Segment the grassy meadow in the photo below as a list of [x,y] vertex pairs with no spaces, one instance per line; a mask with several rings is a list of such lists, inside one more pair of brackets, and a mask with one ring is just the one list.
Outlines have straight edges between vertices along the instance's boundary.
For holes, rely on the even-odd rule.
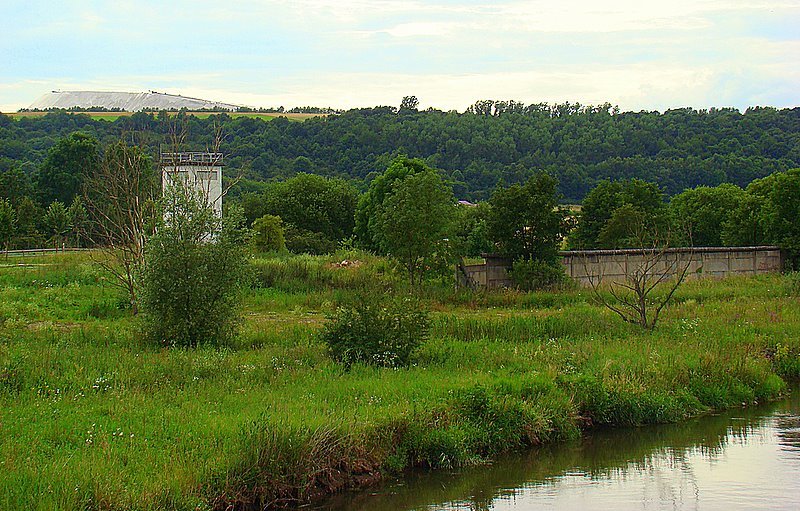
[[603,424],[617,426],[676,421],[707,411],[773,399],[787,391],[787,381],[800,377],[800,281],[795,274],[686,282],[654,332],[641,331],[594,303],[589,292],[576,289],[537,293],[455,291],[447,278],[420,291],[432,315],[431,333],[406,370],[355,365],[347,371],[330,359],[318,333],[337,303],[364,288],[403,293],[405,283],[386,260],[354,251],[326,256],[263,257],[253,260],[254,285],[245,298],[241,333],[232,346],[168,349],[146,343],[118,292],[87,253],[0,259],[0,509],[76,510],[113,509],[244,509],[295,503],[417,466],[437,468],[478,464],[505,452],[580,435],[581,429]]

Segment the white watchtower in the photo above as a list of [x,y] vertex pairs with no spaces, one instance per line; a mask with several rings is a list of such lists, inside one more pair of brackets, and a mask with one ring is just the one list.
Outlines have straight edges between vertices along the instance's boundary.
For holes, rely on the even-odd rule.
[[212,152],[162,152],[160,156],[160,164],[162,172],[162,185],[165,190],[175,183],[180,182],[191,187],[202,194],[211,205],[215,214],[221,218],[222,214],[222,178],[223,154]]

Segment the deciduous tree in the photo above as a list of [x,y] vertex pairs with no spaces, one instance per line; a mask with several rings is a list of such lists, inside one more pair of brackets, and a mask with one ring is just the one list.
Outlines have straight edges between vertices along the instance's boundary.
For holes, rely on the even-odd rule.
[[635,262],[625,263],[625,272],[622,279],[604,283],[604,275],[591,275],[586,271],[595,298],[603,305],[625,321],[649,330],[654,329],[664,308],[668,305],[677,290],[685,280],[689,272],[693,255],[691,249],[685,250],[671,251],[673,233],[669,229],[664,233],[646,222],[641,216],[632,225],[631,230],[637,235]]
[[10,243],[16,231],[16,214],[10,202],[5,199],[0,199],[0,242],[5,250],[8,251]]
[[159,184],[151,161],[140,148],[129,146],[123,142],[117,142],[106,148],[102,162],[86,177],[84,196],[90,221],[88,235],[93,244],[101,248],[106,255],[98,261],[114,277],[113,281],[127,292],[133,314],[138,312],[138,287],[137,277],[144,255],[144,248],[147,236],[153,230],[155,217],[155,205]]
[[399,113],[408,113],[417,111],[419,101],[416,96],[404,96],[401,102],[399,109]]
[[67,137],[60,139],[49,152],[38,173],[37,180],[38,189],[43,204],[48,204],[56,200],[68,205],[76,195],[80,194],[84,178],[95,173],[98,165],[99,157],[98,141],[90,135],[79,132],[74,132]]
[[748,191],[754,195],[764,197],[765,201],[761,211],[761,222],[764,227],[766,240],[777,245],[786,251],[789,265],[795,269],[800,268],[800,216],[800,167],[783,172],[776,173],[764,179],[755,181],[748,186]]
[[558,206],[557,183],[556,179],[544,173],[539,173],[529,179],[526,183],[496,190],[489,201],[491,206],[487,219],[487,230],[499,253],[512,260],[523,259],[532,259],[550,262],[555,260],[561,242],[569,227],[566,211]]
[[455,206],[452,191],[444,182],[437,172],[431,168],[394,181],[391,192],[378,207],[375,214],[376,233],[380,247],[387,253],[396,258],[408,272],[410,282],[412,286],[421,282],[426,264],[437,250],[441,250],[455,212]]
[[695,246],[723,246],[722,231],[722,226],[729,222],[731,215],[745,200],[746,192],[738,186],[731,184],[722,184],[716,187],[703,186],[687,190],[671,199],[669,205],[671,220],[675,228],[690,235],[690,239],[685,237],[675,241],[679,244],[686,245],[691,243]]
[[149,238],[146,245],[141,298],[149,335],[153,341],[168,346],[196,346],[200,344],[225,344],[234,334],[241,314],[239,306],[241,294],[248,284],[248,267],[245,240],[244,218],[240,211],[229,209],[223,219],[218,218],[204,193],[178,181],[166,189],[161,204],[165,220],[154,235]]
[[285,245],[284,236],[281,217],[273,215],[265,215],[253,221],[253,242],[257,250],[263,252],[285,250]]
[[668,229],[668,214],[661,189],[656,184],[637,179],[615,182],[601,181],[584,199],[576,228],[570,236],[570,244],[573,248],[584,249],[636,247],[645,233],[638,232],[641,225],[650,230],[654,236],[656,230],[664,232]]
[[65,241],[67,235],[72,229],[72,225],[70,221],[70,216],[65,206],[60,201],[55,201],[47,207],[43,221],[51,240],[57,248],[62,246]]
[[377,213],[386,199],[390,196],[393,191],[394,183],[416,173],[424,172],[430,169],[423,161],[402,156],[398,156],[391,163],[385,171],[373,179],[367,192],[359,199],[355,214],[355,223],[354,232],[359,244],[363,248],[377,252],[382,251],[378,238],[378,217]]

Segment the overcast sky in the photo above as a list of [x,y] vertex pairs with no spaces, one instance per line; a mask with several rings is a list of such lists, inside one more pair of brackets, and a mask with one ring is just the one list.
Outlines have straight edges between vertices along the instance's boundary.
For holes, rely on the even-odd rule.
[[421,1],[303,0],[156,1],[2,0],[0,7],[0,110],[11,111],[24,107],[49,90],[162,91],[251,106],[330,106],[340,108],[398,104],[404,95],[417,95],[421,107],[463,110],[477,99],[513,99],[527,102],[578,102],[591,105],[608,101],[626,110],[662,110],[672,107],[709,107],[767,105],[783,107],[800,105],[800,0],[699,0]]

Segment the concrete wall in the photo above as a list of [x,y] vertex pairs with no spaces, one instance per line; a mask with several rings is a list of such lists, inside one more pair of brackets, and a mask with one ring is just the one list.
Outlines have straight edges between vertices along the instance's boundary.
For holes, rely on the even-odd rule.
[[501,288],[510,287],[514,284],[509,277],[507,271],[510,267],[510,261],[504,258],[495,257],[488,255],[484,255],[485,262],[482,264],[464,265],[456,268],[456,281],[460,287],[466,287]]
[[492,255],[493,254],[483,254],[483,264],[468,264],[461,266],[456,266],[456,283],[462,287],[482,287],[495,288],[510,287],[514,284],[508,276],[508,270],[511,266],[511,261],[505,258]]
[[671,277],[688,265],[688,278],[714,277],[718,278],[736,275],[751,275],[782,271],[783,259],[779,247],[708,247],[668,249],[654,261],[654,253],[640,250],[601,250],[560,252],[561,260],[567,275],[587,287],[592,282],[619,282],[624,280],[626,274],[640,270],[647,264],[653,264],[653,274],[668,273]]
[[[568,276],[585,286],[589,286],[592,281],[606,283],[623,281],[626,274],[634,272],[646,264],[653,264],[653,273],[664,272],[673,276],[688,264],[688,278],[722,277],[736,275],[751,275],[781,271],[784,263],[783,256],[779,248],[772,246],[753,247],[709,247],[668,249],[654,261],[652,252],[646,252],[640,249],[572,251],[560,252],[561,261]],[[508,276],[509,262],[501,258],[485,256],[485,264],[463,266],[456,271],[457,282],[463,286],[495,288],[510,287],[514,284]]]

